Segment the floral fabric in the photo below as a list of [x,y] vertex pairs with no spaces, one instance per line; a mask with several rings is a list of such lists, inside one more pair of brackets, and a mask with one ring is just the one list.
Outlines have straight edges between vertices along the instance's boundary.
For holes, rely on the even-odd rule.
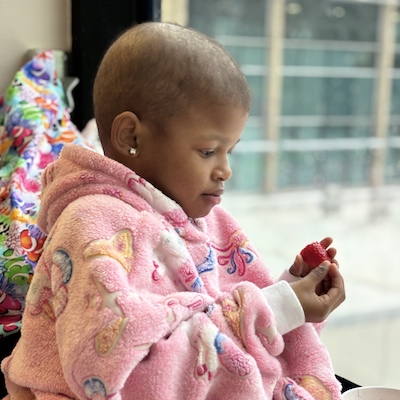
[[45,51],[35,56],[17,72],[4,97],[0,99],[0,313],[0,338],[15,333],[20,329],[26,294],[37,262],[41,254],[46,237],[35,224],[40,203],[41,175],[45,167],[51,162],[56,159],[65,143],[83,144],[82,136],[70,119],[70,115],[62,85],[57,73],[53,51]]

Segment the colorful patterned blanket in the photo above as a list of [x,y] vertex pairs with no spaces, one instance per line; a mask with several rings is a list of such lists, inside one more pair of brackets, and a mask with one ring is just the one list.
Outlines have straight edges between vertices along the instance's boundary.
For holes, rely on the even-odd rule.
[[0,101],[0,338],[19,331],[25,303],[25,297],[37,262],[41,254],[46,237],[36,225],[36,218],[40,203],[41,175],[45,167],[51,162],[56,159],[65,143],[74,143],[83,144],[82,136],[70,119],[70,114],[61,82],[57,74],[53,51],[45,51],[35,56],[17,72],[4,97]]

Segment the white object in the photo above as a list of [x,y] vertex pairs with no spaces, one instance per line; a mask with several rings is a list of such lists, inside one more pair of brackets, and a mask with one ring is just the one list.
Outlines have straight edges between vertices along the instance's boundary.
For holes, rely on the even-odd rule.
[[398,389],[382,387],[374,386],[369,386],[371,387],[366,386],[366,387],[355,388],[347,391],[342,394],[342,400],[400,400],[400,390]]
[[99,137],[98,129],[97,126],[96,121],[93,117],[92,119],[88,121],[84,128],[82,129],[81,133],[83,137],[87,142],[88,144],[92,146],[94,150],[100,154],[104,155],[104,153]]

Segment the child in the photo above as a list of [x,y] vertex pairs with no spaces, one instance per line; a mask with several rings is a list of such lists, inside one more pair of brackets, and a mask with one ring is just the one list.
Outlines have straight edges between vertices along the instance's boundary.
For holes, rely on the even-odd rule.
[[[2,363],[10,399],[241,399],[340,399],[340,386],[335,377],[328,354],[320,340],[313,322],[322,322],[344,299],[343,280],[335,263],[326,262],[311,272],[299,254],[291,270],[295,276],[306,276],[290,284],[285,281],[275,282],[236,221],[219,206],[225,182],[232,175],[227,158],[239,140],[250,108],[250,97],[245,78],[234,61],[219,44],[199,32],[173,24],[153,22],[138,25],[127,31],[110,47],[99,67],[94,86],[95,115],[105,157],[79,146],[69,145],[62,150],[61,157],[47,168],[42,178],[43,188],[38,224],[48,237],[28,293],[21,338],[12,355]],[[333,240],[326,238],[321,243],[327,248]],[[333,258],[337,250],[329,248]]]

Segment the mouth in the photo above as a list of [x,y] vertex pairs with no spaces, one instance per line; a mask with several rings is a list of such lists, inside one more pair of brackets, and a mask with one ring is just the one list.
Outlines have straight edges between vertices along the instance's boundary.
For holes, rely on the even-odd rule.
[[224,191],[223,189],[219,189],[219,190],[214,191],[210,193],[204,193],[205,196],[220,197],[223,195]]
[[221,190],[217,190],[210,193],[204,193],[203,195],[204,197],[211,206],[213,206],[217,205],[221,203],[221,199],[224,192],[224,190],[220,189]]

